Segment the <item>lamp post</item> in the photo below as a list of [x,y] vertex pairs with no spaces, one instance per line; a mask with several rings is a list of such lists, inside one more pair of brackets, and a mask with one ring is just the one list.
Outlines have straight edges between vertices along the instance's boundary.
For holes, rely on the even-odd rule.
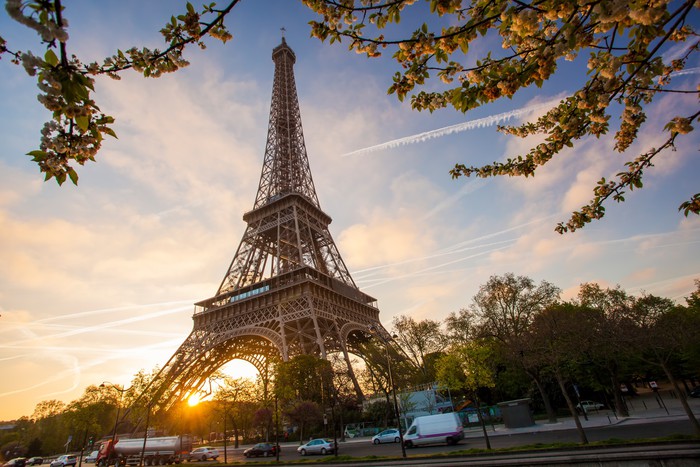
[[[118,385],[108,382],[104,382],[98,387],[102,388],[111,387],[119,391],[120,395],[119,400],[117,405],[117,409],[116,418],[110,445],[110,450],[113,451],[116,437],[116,434],[119,422],[120,409],[124,393],[131,389],[132,387],[127,388],[121,387],[121,389]],[[111,451],[110,456],[111,458]]]
[[387,361],[387,365],[390,385],[392,390],[395,414],[397,420],[397,424],[402,452],[402,456],[406,459],[406,452],[403,437],[403,431],[401,425],[400,413],[397,398],[391,367],[391,361],[389,351],[389,342],[392,337],[389,335],[384,335],[381,329],[377,328],[374,324],[370,324],[368,328],[371,334],[380,338],[384,344]]
[[145,426],[144,438],[140,459],[140,464],[138,464],[142,467],[144,466],[144,457],[146,448],[146,444],[148,436],[148,432],[150,417],[151,407],[149,403],[146,408],[147,410]]

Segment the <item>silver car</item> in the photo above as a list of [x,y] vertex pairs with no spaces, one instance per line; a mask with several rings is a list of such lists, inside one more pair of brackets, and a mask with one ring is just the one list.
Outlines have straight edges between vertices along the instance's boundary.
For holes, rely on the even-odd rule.
[[218,449],[211,447],[199,447],[190,452],[189,458],[191,462],[193,460],[198,460],[205,461],[208,459],[216,460],[219,455]]
[[374,436],[373,436],[372,440],[373,444],[388,443],[400,443],[400,437],[398,429],[391,429],[387,429],[381,432]]
[[50,463],[50,467],[64,467],[71,466],[75,467],[76,463],[77,463],[77,459],[75,455],[62,455]]
[[334,445],[333,441],[322,439],[313,439],[305,444],[298,447],[297,450],[302,456],[306,456],[308,454],[319,454],[323,455],[335,452],[334,451]]

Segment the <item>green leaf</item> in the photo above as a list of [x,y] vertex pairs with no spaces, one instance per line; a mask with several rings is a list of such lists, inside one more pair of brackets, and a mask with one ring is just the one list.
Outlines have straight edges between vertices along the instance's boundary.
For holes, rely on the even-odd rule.
[[89,124],[90,120],[88,116],[79,116],[74,118],[79,128],[84,131],[87,131]]
[[68,170],[68,175],[75,186],[76,184],[77,186],[78,178],[79,178],[78,175],[72,167],[69,167]]
[[46,62],[53,67],[55,67],[59,62],[58,58],[52,49],[48,49],[44,57]]
[[48,154],[47,152],[39,150],[33,150],[26,154],[26,155],[33,156],[33,161],[41,161],[47,158]]
[[119,139],[118,138],[116,134],[112,129],[108,127],[104,127],[101,131],[115,138],[115,139]]

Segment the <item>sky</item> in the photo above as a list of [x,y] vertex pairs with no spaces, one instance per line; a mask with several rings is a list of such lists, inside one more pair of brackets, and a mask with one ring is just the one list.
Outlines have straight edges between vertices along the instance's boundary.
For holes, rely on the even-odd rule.
[[[309,161],[321,208],[334,219],[329,229],[358,287],[378,300],[381,321],[388,329],[396,316],[440,320],[466,306],[490,276],[511,273],[558,285],[564,299],[574,298],[581,283],[596,282],[607,288],[618,285],[631,294],[650,293],[683,302],[700,278],[700,218],[680,215],[678,205],[698,191],[700,168],[698,131],[678,141],[677,150],[663,155],[645,175],[644,188],[627,194],[625,203],[607,205],[606,217],[574,233],[559,235],[553,228],[590,199],[596,180],[613,176],[636,154],[661,141],[655,129],[679,113],[688,114],[698,100],[691,95],[666,95],[648,108],[648,119],[637,142],[624,154],[614,153],[611,137],[585,139],[559,155],[533,178],[451,179],[449,172],[456,162],[479,165],[526,153],[537,141],[498,134],[496,124],[515,124],[534,118],[585,82],[585,62],[562,63],[561,73],[549,83],[463,114],[450,110],[420,113],[386,93],[397,67],[389,55],[375,60],[309,37],[312,14],[299,3],[286,0],[241,1],[227,21],[234,38],[225,45],[208,39],[206,51],[193,48],[184,53],[191,66],[158,79],[146,79],[130,70],[119,81],[97,78],[95,98],[102,111],[115,117],[118,139],[107,139],[95,162],[78,168],[79,186],[46,182],[26,153],[36,148],[48,112],[36,101],[36,82],[2,56],[0,68],[0,264],[0,421],[31,415],[39,402],[56,398],[67,403],[80,397],[86,386],[105,382],[128,386],[136,372],[163,366],[191,331],[194,302],[214,296],[246,228],[241,216],[253,206],[265,149],[274,67],[270,52],[281,42],[282,26],[287,42],[296,54],[295,76]],[[133,46],[164,47],[159,31],[172,14],[184,11],[184,1],[77,0],[66,3],[69,32],[68,50],[88,63]],[[10,48],[44,54],[37,36],[11,19],[0,11],[0,33]],[[676,78],[680,88],[696,89],[697,70]],[[251,367],[232,363],[226,369],[233,375],[252,375]],[[404,29],[421,22],[421,14],[407,14]]]

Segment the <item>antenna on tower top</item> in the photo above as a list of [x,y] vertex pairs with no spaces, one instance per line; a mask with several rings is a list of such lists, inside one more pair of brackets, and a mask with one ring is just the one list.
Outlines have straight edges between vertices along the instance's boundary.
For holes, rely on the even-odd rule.
[[280,29],[283,41],[285,39],[285,35],[286,29],[283,27],[280,28]]

